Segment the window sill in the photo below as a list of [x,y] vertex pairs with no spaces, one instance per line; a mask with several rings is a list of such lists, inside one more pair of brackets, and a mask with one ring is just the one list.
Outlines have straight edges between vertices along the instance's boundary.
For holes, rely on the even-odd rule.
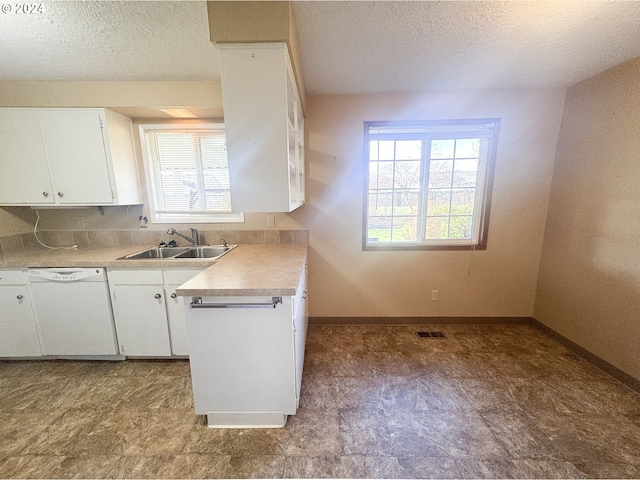
[[440,243],[436,244],[418,243],[397,243],[393,244],[387,243],[376,245],[369,244],[363,245],[363,251],[400,251],[423,250],[486,250],[486,244],[454,243]]

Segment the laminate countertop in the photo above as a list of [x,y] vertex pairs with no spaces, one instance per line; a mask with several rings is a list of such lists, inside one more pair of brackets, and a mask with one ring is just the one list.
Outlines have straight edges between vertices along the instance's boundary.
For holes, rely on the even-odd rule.
[[297,285],[306,263],[307,247],[303,245],[279,244],[258,245],[250,244],[241,244],[217,260],[193,258],[181,259],[118,260],[118,258],[148,248],[144,246],[87,247],[51,250],[43,248],[32,248],[23,253],[6,253],[0,259],[0,269],[25,268],[98,267],[115,268],[207,268],[177,290],[179,296],[227,296],[294,295]]
[[307,247],[300,245],[241,245],[223,257],[212,267],[199,274],[178,288],[175,292],[180,296],[273,296],[280,295],[287,296],[294,295],[307,261]]

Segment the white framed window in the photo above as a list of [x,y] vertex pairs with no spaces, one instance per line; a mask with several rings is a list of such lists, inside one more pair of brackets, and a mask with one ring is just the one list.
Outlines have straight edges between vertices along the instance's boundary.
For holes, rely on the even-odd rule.
[[244,221],[244,213],[231,213],[231,196],[224,124],[143,124],[139,126],[148,191],[151,220],[156,223],[235,223]]
[[486,249],[499,119],[480,119],[413,122],[365,122],[365,190],[363,224],[363,246],[365,250],[390,249]]

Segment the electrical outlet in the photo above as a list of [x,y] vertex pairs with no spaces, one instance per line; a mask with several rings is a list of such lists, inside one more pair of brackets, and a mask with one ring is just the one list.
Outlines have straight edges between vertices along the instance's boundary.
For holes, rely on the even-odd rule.
[[273,215],[267,215],[267,227],[275,227],[275,216]]
[[431,299],[434,303],[435,302],[439,300],[439,290],[432,290],[431,295]]
[[81,216],[78,216],[77,219],[77,227],[81,229],[85,229],[86,227],[85,217]]

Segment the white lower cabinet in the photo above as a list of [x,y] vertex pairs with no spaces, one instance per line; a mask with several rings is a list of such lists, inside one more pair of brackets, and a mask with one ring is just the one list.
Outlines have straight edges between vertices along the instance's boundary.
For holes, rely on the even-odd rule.
[[200,272],[202,269],[161,270],[157,269],[110,270],[108,274],[120,353],[127,356],[142,357],[168,357],[173,355],[188,356],[188,342],[186,336],[186,322],[181,298],[175,295],[175,288]]
[[[272,297],[234,296],[218,297],[214,296],[202,297],[200,308],[185,307],[190,346],[190,364],[196,413],[206,415],[210,427],[267,428],[284,426],[288,415],[295,415],[299,402],[307,325],[306,288],[306,277],[304,274],[294,296]],[[256,304],[267,304],[264,308],[256,307]]]
[[131,270],[113,270],[108,273],[112,299],[112,303],[120,353],[127,356],[150,356],[159,357],[171,355],[170,344],[163,287],[162,270],[151,270],[133,269]]
[[27,284],[26,272],[22,270],[0,270],[0,333],[0,357],[33,357],[42,355],[39,339]]

